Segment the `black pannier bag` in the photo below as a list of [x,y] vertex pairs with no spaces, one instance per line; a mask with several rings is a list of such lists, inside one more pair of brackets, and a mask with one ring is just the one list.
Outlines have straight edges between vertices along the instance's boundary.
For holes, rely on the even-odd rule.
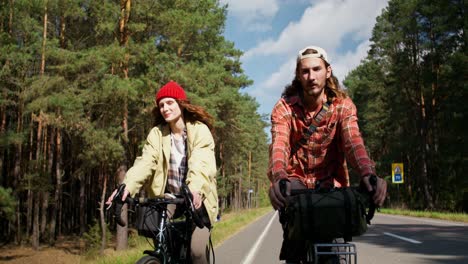
[[136,223],[136,227],[139,235],[142,236],[153,238],[156,233],[158,232],[158,228],[159,222],[160,217],[158,211],[154,208],[149,207],[151,206],[143,206],[139,205],[136,209],[137,213]]
[[367,231],[366,213],[366,206],[367,202],[364,195],[359,192],[354,188],[333,188],[335,189],[308,190],[300,191],[300,193],[295,195],[289,196],[285,213],[287,222],[287,235],[289,240],[308,240],[312,239],[317,241],[321,240],[325,241],[343,237],[345,241],[351,241],[353,236],[359,236],[363,234]]

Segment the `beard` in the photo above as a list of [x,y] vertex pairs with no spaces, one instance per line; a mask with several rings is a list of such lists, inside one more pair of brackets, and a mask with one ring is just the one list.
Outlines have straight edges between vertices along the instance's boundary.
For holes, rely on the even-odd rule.
[[304,91],[304,96],[311,97],[315,97],[319,96],[323,93],[324,87],[321,87],[317,85],[311,85],[303,89]]

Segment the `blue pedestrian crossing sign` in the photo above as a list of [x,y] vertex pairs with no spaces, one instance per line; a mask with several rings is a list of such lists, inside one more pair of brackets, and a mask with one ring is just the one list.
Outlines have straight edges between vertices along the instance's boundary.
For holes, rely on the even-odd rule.
[[403,163],[392,163],[392,183],[399,184],[405,183],[404,182],[404,176]]

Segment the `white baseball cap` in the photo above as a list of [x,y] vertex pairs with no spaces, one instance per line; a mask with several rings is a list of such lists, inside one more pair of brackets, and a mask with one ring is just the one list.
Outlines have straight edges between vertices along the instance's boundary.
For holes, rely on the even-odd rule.
[[[325,50],[320,47],[316,46],[307,46],[299,51],[297,58],[297,62],[301,61],[302,59],[309,58],[321,58],[327,62],[328,63],[329,63],[327,54]],[[307,49],[312,49],[318,52],[315,53],[307,54],[303,54]]]

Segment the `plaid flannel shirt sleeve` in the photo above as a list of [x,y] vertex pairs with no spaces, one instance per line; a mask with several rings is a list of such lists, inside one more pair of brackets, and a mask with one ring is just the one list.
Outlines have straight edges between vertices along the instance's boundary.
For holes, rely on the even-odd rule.
[[290,151],[290,145],[289,141],[291,130],[291,124],[292,110],[287,104],[284,99],[280,99],[273,108],[271,116],[271,130],[272,142],[270,146],[269,169],[268,177],[272,183],[282,178],[287,178],[288,175],[286,171],[288,165],[287,163],[289,159]]
[[346,159],[350,164],[353,168],[357,169],[360,175],[363,176],[370,174],[375,174],[375,166],[374,162],[370,159],[367,152],[365,148],[364,142],[359,130],[358,124],[357,111],[355,106],[351,99],[348,98],[343,101],[342,110],[341,135],[343,140],[344,148]]

